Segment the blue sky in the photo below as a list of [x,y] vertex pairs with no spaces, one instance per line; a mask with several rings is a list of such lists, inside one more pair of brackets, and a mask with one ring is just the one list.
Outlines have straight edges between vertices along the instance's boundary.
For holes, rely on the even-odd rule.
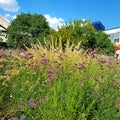
[[0,0],[0,13],[8,19],[11,20],[15,18],[16,16],[22,12],[23,13],[28,13],[28,12],[32,13],[43,14],[47,19],[48,20],[51,27],[56,28],[59,24],[59,26],[63,24],[69,20],[70,19],[74,20],[77,19],[89,19],[93,22],[98,20],[102,22],[106,29],[114,28],[116,27],[120,27],[120,0],[43,0],[45,1],[41,0]]

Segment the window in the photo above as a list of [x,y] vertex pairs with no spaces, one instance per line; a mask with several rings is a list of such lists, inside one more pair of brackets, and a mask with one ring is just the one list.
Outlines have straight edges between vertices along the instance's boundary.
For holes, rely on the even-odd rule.
[[119,43],[119,38],[118,39],[117,37],[116,42]]
[[113,39],[114,38],[114,34],[110,34],[110,39]]
[[115,33],[114,36],[115,38],[119,38],[119,33]]
[[120,41],[119,37],[118,39],[117,37],[115,40],[114,38],[114,43],[119,43]]

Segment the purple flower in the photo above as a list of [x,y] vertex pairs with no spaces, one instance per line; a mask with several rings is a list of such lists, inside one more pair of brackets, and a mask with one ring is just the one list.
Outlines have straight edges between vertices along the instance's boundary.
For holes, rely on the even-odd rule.
[[12,120],[17,120],[17,118],[15,117],[13,117]]
[[81,81],[80,86],[80,87],[84,87],[84,85]]
[[12,88],[15,89],[16,89],[16,85],[13,85]]
[[60,71],[59,69],[56,73],[59,75],[62,73],[61,69]]
[[41,63],[45,65],[48,63],[49,63],[49,59],[44,57],[41,59]]
[[1,65],[5,62],[0,61],[0,65]]
[[31,53],[27,53],[29,54],[26,54],[25,58],[28,59],[30,59],[34,57],[35,56]]
[[41,99],[37,101],[38,104],[42,104],[43,102]]
[[101,96],[98,94],[96,94],[95,97],[98,98]]
[[82,79],[83,80],[87,80],[89,78],[87,76],[83,76]]
[[59,57],[58,58],[61,60],[63,60],[63,55],[61,54],[57,56]]
[[45,83],[40,84],[43,86],[41,87],[45,87]]
[[66,97],[64,96],[66,95],[62,94],[61,93],[60,98],[64,99]]
[[25,116],[21,115],[20,118],[20,120],[25,120]]
[[35,103],[33,99],[30,99],[29,102],[30,107],[34,108],[35,107]]
[[35,65],[35,69],[37,70],[41,70],[40,69],[39,65]]
[[105,83],[103,82],[99,82],[99,85],[103,85]]
[[108,91],[112,93],[115,91],[112,89],[110,90]]
[[67,81],[68,80],[64,80],[65,84]]
[[58,61],[56,60],[54,60],[54,63],[58,63]]
[[47,82],[51,82],[53,80],[53,76],[48,76],[48,78]]
[[51,69],[47,70],[47,72],[46,72],[48,75],[53,73],[53,68],[49,68]]

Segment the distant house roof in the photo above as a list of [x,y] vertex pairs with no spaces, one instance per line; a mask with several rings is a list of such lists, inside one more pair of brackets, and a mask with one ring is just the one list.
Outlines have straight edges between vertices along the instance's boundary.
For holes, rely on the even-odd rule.
[[10,21],[6,19],[6,18],[1,15],[0,16],[0,25],[2,29],[2,27],[6,29],[7,29],[10,24]]

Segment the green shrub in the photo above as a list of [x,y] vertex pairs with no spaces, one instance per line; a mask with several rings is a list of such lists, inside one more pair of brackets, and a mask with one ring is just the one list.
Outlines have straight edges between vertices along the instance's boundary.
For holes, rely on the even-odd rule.
[[71,47],[68,42],[66,47],[64,51],[63,51],[60,43],[57,48],[51,44],[47,45],[46,47],[39,44],[30,49],[28,47],[26,51],[20,51],[18,50],[9,52],[2,56],[0,68],[1,72],[0,74],[2,79],[1,83],[3,94],[1,91],[1,101],[0,106],[5,109],[2,110],[1,119],[24,119],[29,120],[33,119],[37,120],[41,119],[42,120],[63,120],[97,120],[95,119],[104,120],[109,120],[111,119],[118,120],[120,116],[120,82],[119,77],[120,73],[119,69],[120,65],[113,59],[105,59],[101,57],[96,57],[94,58],[90,55],[84,53],[81,49],[77,50]]

